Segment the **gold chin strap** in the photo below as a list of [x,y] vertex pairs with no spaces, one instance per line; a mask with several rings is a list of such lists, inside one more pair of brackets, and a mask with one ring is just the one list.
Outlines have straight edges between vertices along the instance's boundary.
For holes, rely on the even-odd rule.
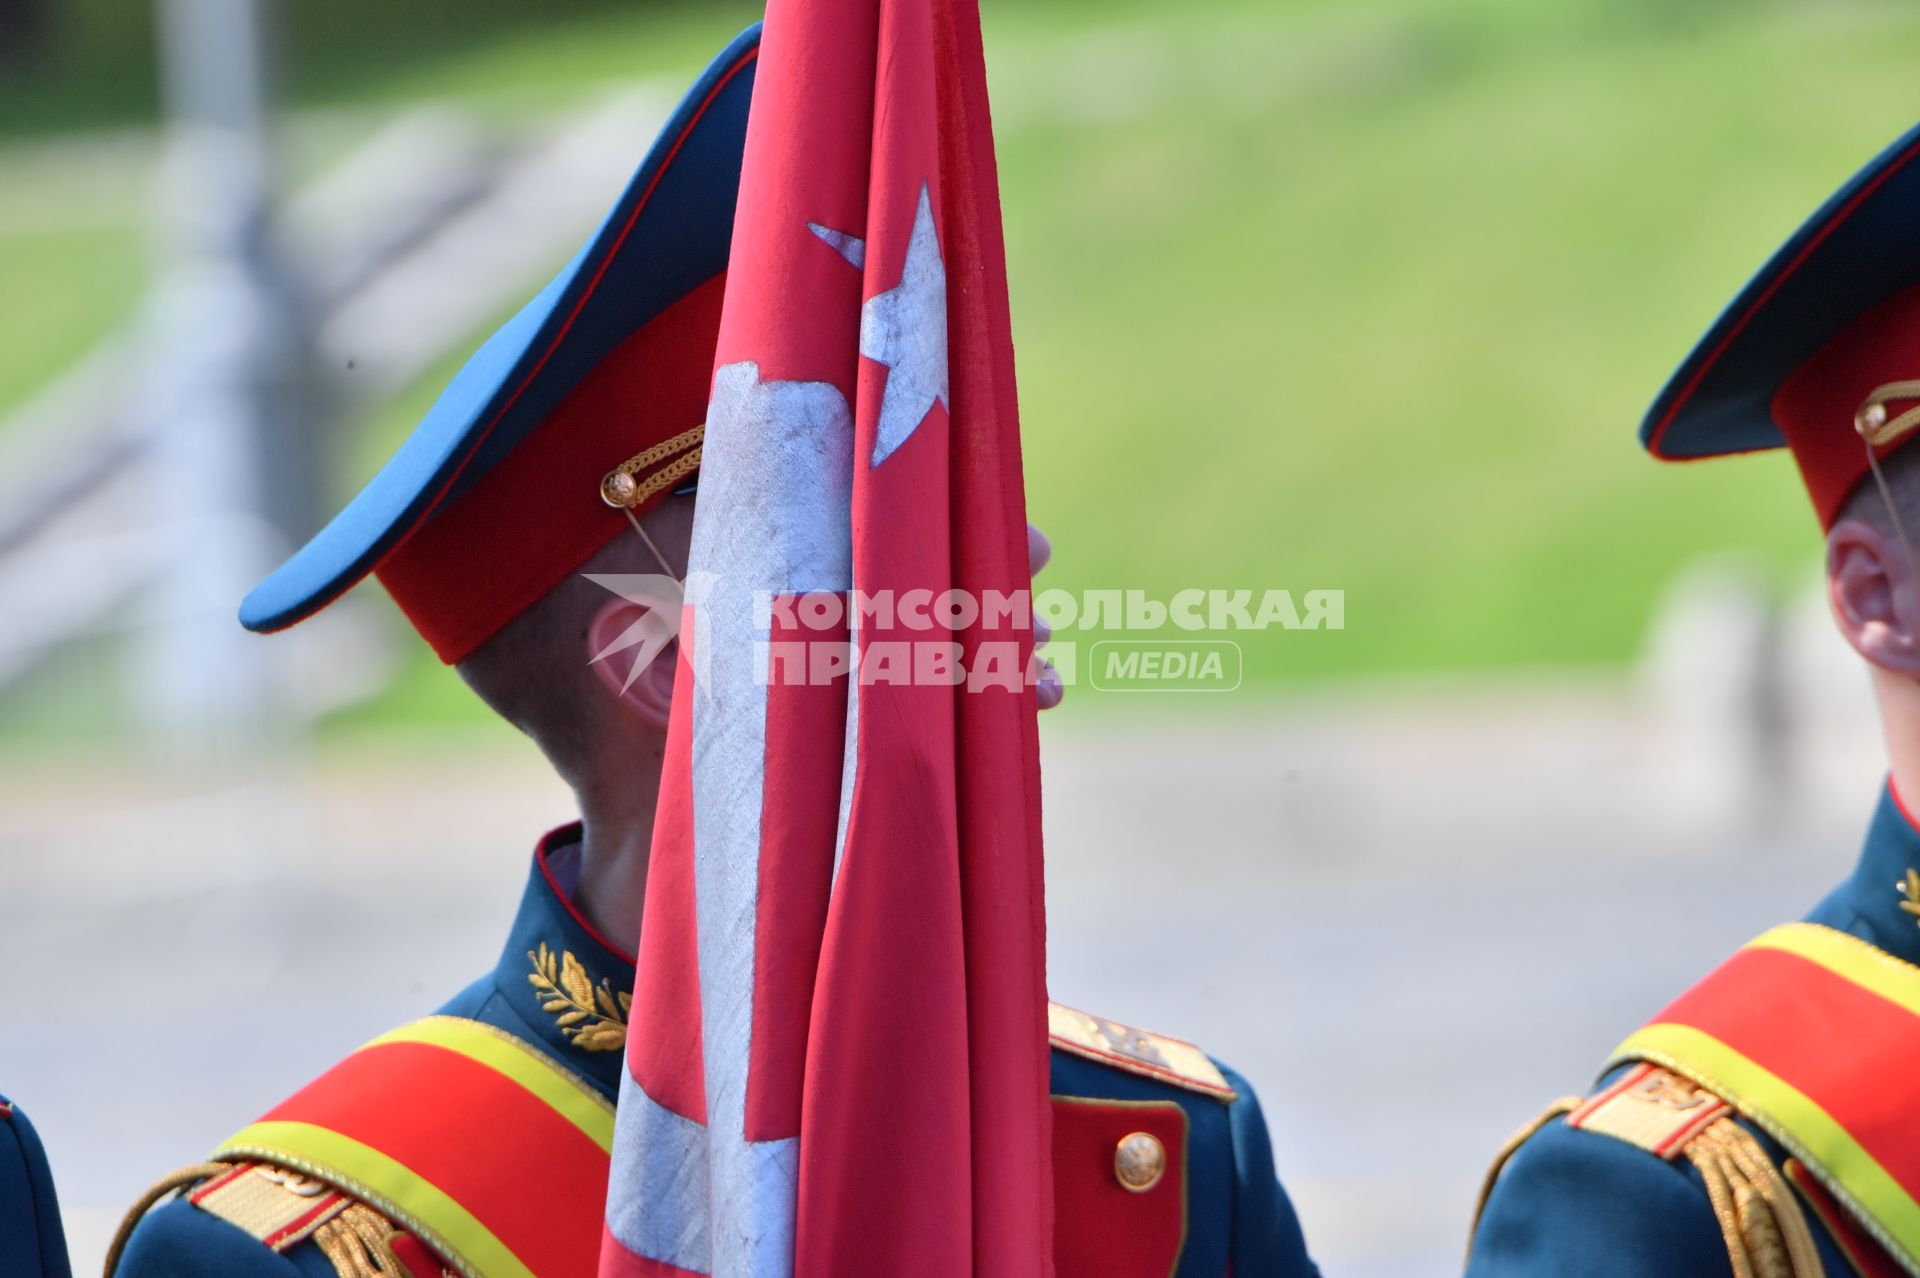
[[1871,472],[1910,565],[1920,565],[1920,559],[1916,558],[1912,541],[1879,461],[1879,452],[1920,426],[1920,403],[1896,416],[1890,417],[1887,404],[1900,400],[1920,400],[1920,380],[1909,379],[1888,383],[1875,388],[1867,397],[1855,414],[1855,427],[1863,442]]

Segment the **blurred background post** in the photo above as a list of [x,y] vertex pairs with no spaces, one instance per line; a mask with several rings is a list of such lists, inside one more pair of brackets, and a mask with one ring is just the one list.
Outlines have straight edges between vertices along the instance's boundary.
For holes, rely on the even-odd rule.
[[[1846,174],[1920,115],[1920,18],[1895,0],[1116,0],[985,0],[1033,511],[1059,552],[1043,584],[1073,592],[1342,591],[1341,628],[1233,630],[1235,686],[1170,693],[1100,680],[1096,643],[1192,640],[1190,631],[1069,626],[1055,638],[1077,683],[1045,724],[1053,990],[1064,1001],[1205,1043],[1258,1083],[1317,1258],[1348,1278],[1456,1272],[1474,1189],[1491,1150],[1548,1098],[1581,1087],[1616,1039],[1727,948],[1799,911],[1850,864],[1880,767],[1863,684],[1822,614],[1815,525],[1784,457],[1662,470],[1638,455],[1632,428],[1659,381],[1752,268]],[[0,0],[0,965],[0,1088],[28,1103],[50,1146],[84,1270],[133,1196],[365,1037],[433,1005],[491,962],[534,836],[570,813],[536,756],[436,663],[374,588],[291,635],[262,641],[231,624],[243,589],[372,473],[462,361],[588,234],[697,65],[756,13],[735,0],[471,0],[396,6],[371,0]]]
[[[142,488],[168,557],[153,574],[153,636],[134,647],[130,706],[173,740],[201,742],[221,732],[251,735],[274,722],[282,708],[267,670],[285,651],[248,642],[231,625],[230,602],[318,525],[321,408],[310,375],[306,315],[277,252],[278,226],[273,217],[274,155],[269,129],[272,80],[265,0],[165,0],[160,6],[160,45],[167,124],[155,286],[141,354],[148,382],[131,451],[153,453]],[[118,456],[101,473],[128,467]]]

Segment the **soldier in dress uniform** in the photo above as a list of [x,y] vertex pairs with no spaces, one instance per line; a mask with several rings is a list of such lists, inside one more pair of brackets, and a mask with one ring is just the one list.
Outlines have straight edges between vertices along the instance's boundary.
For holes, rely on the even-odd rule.
[[25,1113],[4,1096],[0,1096],[0,1273],[10,1278],[69,1278],[70,1270],[57,1200],[45,1150]]
[[1797,462],[1824,530],[1830,604],[1841,635],[1866,663],[1881,711],[1890,766],[1856,869],[1802,920],[1766,931],[1623,1041],[1591,1094],[1559,1101],[1511,1142],[1490,1173],[1466,1268],[1471,1278],[1550,1274],[1618,1278],[1920,1274],[1920,1102],[1914,1065],[1920,1040],[1920,768],[1920,573],[1912,536],[1920,527],[1920,449],[1908,448],[1920,419],[1920,128],[1867,164],[1776,252],[1680,366],[1647,415],[1642,440],[1657,457],[1684,460],[1786,445]]
[[[592,1275],[597,1268],[613,1121],[633,986],[635,945],[675,666],[669,655],[641,664],[599,658],[645,642],[657,587],[684,573],[758,29],[732,43],[693,86],[595,237],[559,276],[475,354],[395,456],[341,514],[245,600],[241,621],[262,632],[297,624],[374,572],[421,635],[493,709],[527,733],[576,793],[582,819],[539,840],[524,896],[497,966],[430,1016],[378,1037],[193,1164],[162,1180],[131,1210],[107,1264],[109,1275]],[[1189,1044],[1058,1006],[1050,1009],[1058,1272],[1064,1277],[1313,1275],[1296,1218],[1277,1180],[1259,1104],[1245,1081]],[[587,575],[617,578],[614,593]]]

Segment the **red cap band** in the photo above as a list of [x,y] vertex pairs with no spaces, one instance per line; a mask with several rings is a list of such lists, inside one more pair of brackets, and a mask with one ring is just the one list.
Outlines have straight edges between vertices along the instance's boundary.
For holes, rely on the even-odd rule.
[[[1774,395],[1770,410],[1800,468],[1822,527],[1830,528],[1855,487],[1870,473],[1866,447],[1855,426],[1855,416],[1873,390],[1890,382],[1920,378],[1920,285],[1904,290],[1856,319],[1789,376]],[[1912,438],[1911,434],[1879,449],[1883,458]]]
[[[626,340],[589,372],[552,414],[451,504],[435,512],[376,567],[376,574],[410,622],[447,664],[461,661],[628,527],[625,514],[602,501],[599,488],[605,475],[635,454],[701,424],[706,414],[725,278],[723,274],[694,289]],[[664,490],[635,508],[636,515],[665,499]]]

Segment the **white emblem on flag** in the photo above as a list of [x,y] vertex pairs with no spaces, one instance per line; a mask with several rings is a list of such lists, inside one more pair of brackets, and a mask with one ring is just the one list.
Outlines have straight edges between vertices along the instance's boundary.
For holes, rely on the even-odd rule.
[[[754,608],[756,595],[848,591],[851,581],[852,418],[845,398],[831,382],[762,381],[755,362],[724,365],[715,373],[691,551],[687,603],[691,607],[696,692],[689,702],[693,819],[694,901],[707,1123],[703,1126],[652,1101],[629,1074],[624,1077],[606,1219],[616,1238],[633,1253],[720,1278],[781,1278],[792,1273],[798,1138],[748,1140],[746,1126],[765,783],[767,684],[762,662],[771,620]],[[724,1228],[713,1228],[715,1203],[724,1205]]]
[[863,269],[865,258],[865,240],[847,233],[835,230],[817,222],[808,222],[807,226],[816,236],[831,247],[851,265],[857,269]]
[[927,186],[923,183],[899,286],[868,299],[862,309],[859,353],[890,368],[882,399],[871,465],[877,467],[915,432],[936,401],[945,409],[949,398],[946,279]]

